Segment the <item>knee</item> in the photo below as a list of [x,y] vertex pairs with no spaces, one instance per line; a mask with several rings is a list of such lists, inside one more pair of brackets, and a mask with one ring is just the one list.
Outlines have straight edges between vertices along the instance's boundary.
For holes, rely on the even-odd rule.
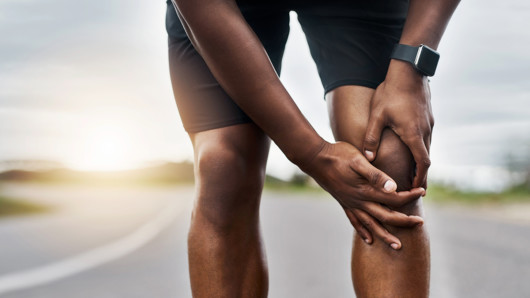
[[[393,131],[387,128],[383,132],[379,149],[378,148],[377,156],[373,163],[378,168],[387,174],[395,180],[398,187],[398,191],[409,190],[412,188],[412,183],[415,173],[415,163],[412,155],[409,149]],[[419,206],[419,200],[416,200],[396,210],[405,211],[412,211]]]
[[379,149],[378,148],[377,157],[372,164],[393,178],[396,182],[398,186],[398,191],[403,190],[408,190],[411,188],[414,175],[414,171],[415,165],[413,157],[409,149],[392,130],[387,128],[383,132]]
[[194,208],[192,217],[194,221],[198,220],[217,230],[229,231],[236,226],[247,225],[256,219],[259,211],[259,204],[265,173],[265,161],[256,156],[256,152],[247,148],[224,142],[218,142],[213,144],[202,146],[197,151],[195,167],[197,183],[197,201]]
[[195,169],[200,191],[206,189],[209,193],[214,191],[217,195],[226,196],[236,196],[241,193],[251,194],[261,189],[262,183],[265,173],[265,166],[255,158],[250,150],[246,150],[233,145],[224,143],[217,143],[200,149],[196,160]]

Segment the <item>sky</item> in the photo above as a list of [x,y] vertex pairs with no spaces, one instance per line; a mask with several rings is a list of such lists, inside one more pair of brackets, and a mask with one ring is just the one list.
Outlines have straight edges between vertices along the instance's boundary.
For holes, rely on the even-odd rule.
[[[57,161],[75,169],[88,170],[114,170],[141,166],[151,162],[191,160],[193,156],[191,144],[182,126],[172,94],[167,61],[167,39],[164,23],[166,5],[164,1],[116,0],[85,1],[57,0],[1,0],[0,5],[0,132],[0,160],[40,159]],[[463,0],[455,13],[438,49],[442,56],[436,75],[431,80],[432,102],[436,124],[433,134],[431,178],[466,188],[498,190],[507,184],[508,174],[502,170],[508,155],[525,156],[530,150],[530,25],[530,2],[522,0],[499,1],[485,0]],[[281,78],[302,111],[320,134],[329,141],[333,141],[320,82],[295,14],[291,12],[291,31],[284,58]],[[287,179],[297,170],[274,145],[269,158],[268,173]]]

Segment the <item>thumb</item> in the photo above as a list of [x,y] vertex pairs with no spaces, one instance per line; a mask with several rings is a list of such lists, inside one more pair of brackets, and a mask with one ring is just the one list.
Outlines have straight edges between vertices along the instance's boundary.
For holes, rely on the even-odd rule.
[[382,119],[379,117],[373,117],[371,116],[369,120],[366,132],[363,146],[364,150],[364,154],[369,161],[373,161],[376,157],[376,153],[378,149],[381,137],[382,131],[384,127]]
[[363,158],[359,158],[352,168],[352,169],[367,180],[375,189],[380,189],[384,192],[389,193],[396,191],[397,187],[396,182],[392,178],[382,171],[373,166],[370,162]]

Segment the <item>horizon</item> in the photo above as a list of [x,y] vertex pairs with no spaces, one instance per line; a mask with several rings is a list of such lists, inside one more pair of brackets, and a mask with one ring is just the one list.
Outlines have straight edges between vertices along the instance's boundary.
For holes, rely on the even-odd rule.
[[[169,165],[180,166],[191,166],[194,162],[184,159],[179,161],[159,160],[148,161],[129,168],[109,169],[78,169],[57,161],[47,160],[0,160],[0,174],[20,171],[34,173],[45,173],[65,170],[71,172],[90,175],[100,175],[115,174],[131,172],[140,172],[152,169],[159,169]],[[498,192],[509,189],[512,186],[517,186],[521,182],[519,178],[525,178],[507,167],[502,169],[507,175],[505,183],[505,187],[486,190],[492,192]],[[464,184],[458,184],[453,181],[429,177],[430,183],[446,187],[455,188],[461,190],[474,192],[483,190]],[[267,172],[266,176],[281,180],[287,182],[292,180],[302,173],[307,176],[308,175],[299,170],[293,173],[289,176],[284,175],[280,176]]]

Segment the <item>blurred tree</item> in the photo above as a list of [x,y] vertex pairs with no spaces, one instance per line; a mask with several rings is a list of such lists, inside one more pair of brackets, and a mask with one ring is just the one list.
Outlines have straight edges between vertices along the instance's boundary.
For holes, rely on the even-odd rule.
[[512,179],[515,183],[514,187],[523,187],[530,191],[530,144],[526,144],[528,145],[523,146],[516,151],[508,153],[506,157],[506,166],[508,170],[512,173]]
[[297,172],[293,174],[289,181],[292,184],[298,186],[307,186],[309,182],[310,178],[308,175],[302,172]]

